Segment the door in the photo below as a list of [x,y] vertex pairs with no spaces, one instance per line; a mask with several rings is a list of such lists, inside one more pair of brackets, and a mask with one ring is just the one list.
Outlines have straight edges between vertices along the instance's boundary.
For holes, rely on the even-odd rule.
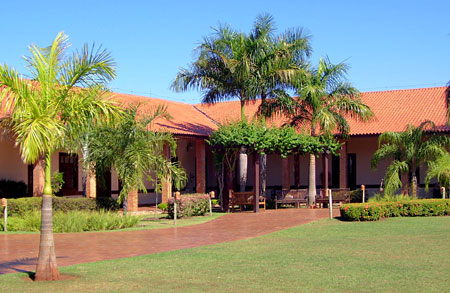
[[65,153],[59,153],[59,172],[63,172],[63,177],[64,183],[61,190],[62,195],[75,195],[79,194],[78,189],[78,155],[72,155]]
[[356,154],[347,154],[348,166],[348,187],[352,190],[356,189]]

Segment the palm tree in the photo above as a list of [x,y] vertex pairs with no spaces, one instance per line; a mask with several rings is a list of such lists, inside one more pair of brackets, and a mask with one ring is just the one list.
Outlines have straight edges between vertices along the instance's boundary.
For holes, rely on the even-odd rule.
[[[301,68],[303,57],[311,52],[308,37],[304,37],[301,30],[291,30],[280,36],[273,35],[274,29],[273,18],[269,15],[262,15],[257,17],[252,32],[248,35],[236,31],[227,26],[222,26],[215,30],[215,35],[204,39],[198,49],[199,55],[197,60],[191,64],[190,69],[181,69],[171,87],[176,91],[185,91],[189,89],[199,89],[203,91],[203,103],[213,103],[224,100],[239,98],[241,106],[241,121],[246,120],[245,111],[245,104],[250,100],[255,99],[260,95],[264,102],[266,97],[276,90],[281,90],[285,85]],[[247,178],[247,158],[246,149],[242,147],[239,157],[240,182],[241,192],[245,189]]]
[[41,157],[45,158],[45,181],[42,199],[42,221],[39,254],[35,277],[36,280],[59,280],[59,273],[55,258],[52,221],[51,154],[60,148],[70,126],[79,123],[86,118],[78,111],[79,107],[97,109],[103,102],[94,98],[88,99],[78,99],[82,97],[89,96],[92,89],[98,89],[101,84],[115,78],[115,67],[112,59],[107,51],[86,46],[80,51],[75,52],[69,56],[64,55],[69,45],[67,36],[60,32],[49,47],[43,48],[34,45],[30,47],[31,57],[25,57],[30,73],[31,80],[21,78],[15,70],[5,65],[0,65],[0,87],[3,87],[2,98],[6,111],[9,115],[6,122],[15,134],[16,142],[20,150],[22,160],[27,164],[35,163]]
[[[431,135],[426,133],[427,128],[434,129],[434,123],[430,121],[424,121],[417,128],[409,124],[404,132],[386,132],[380,135],[378,149],[374,154],[371,161],[372,168],[375,168],[381,160],[392,158],[393,160],[387,169],[385,176],[385,187],[384,192],[391,196],[398,188],[402,187],[402,194],[409,194],[409,183],[408,176],[411,172],[411,195],[416,198],[417,192],[417,186],[416,169],[423,163],[428,163],[433,164],[434,161],[446,153],[446,147],[450,146],[450,139],[446,136]],[[401,179],[398,175],[401,174]]]
[[[317,68],[310,69],[309,73],[295,83],[296,91],[298,97],[294,98],[287,95],[279,95],[277,99],[269,101],[267,107],[269,113],[277,112],[281,112],[290,117],[290,124],[294,126],[308,128],[311,136],[322,135],[331,135],[336,132],[344,136],[348,134],[350,130],[346,118],[353,118],[365,121],[373,116],[371,109],[360,100],[358,91],[350,83],[346,82],[345,77],[349,66],[343,62],[335,65],[330,62],[328,58],[325,59],[321,58]],[[309,189],[308,193],[310,205],[314,203],[316,194],[316,186],[315,155],[310,154],[309,163]]]
[[170,177],[175,186],[178,190],[183,188],[187,179],[184,169],[177,163],[168,161],[163,155],[163,147],[165,143],[170,146],[172,152],[176,152],[176,142],[171,133],[163,132],[156,132],[148,130],[154,120],[161,117],[169,119],[170,117],[165,107],[158,107],[151,113],[143,117],[138,115],[140,105],[130,105],[125,111],[123,119],[115,126],[105,126],[96,129],[89,151],[89,162],[96,162],[96,167],[103,170],[113,167],[116,171],[122,186],[119,196],[119,202],[123,202],[123,210],[125,215],[127,212],[127,202],[128,194],[133,191],[140,191],[147,192],[144,183],[144,177],[151,179],[150,172],[153,171],[158,177],[163,178]]
[[[311,50],[309,36],[305,36],[302,28],[290,29],[280,35],[274,35],[275,27],[273,17],[267,14],[263,14],[258,16],[254,24],[253,29],[249,36],[251,43],[252,60],[254,64],[253,81],[254,91],[260,96],[261,102],[258,113],[264,123],[266,117],[271,115],[266,110],[266,104],[267,98],[273,98],[280,94],[287,95],[287,91],[295,81],[302,78],[308,65],[305,59],[310,56]],[[266,174],[267,154],[260,154],[260,172],[261,194],[265,197],[266,183]]]

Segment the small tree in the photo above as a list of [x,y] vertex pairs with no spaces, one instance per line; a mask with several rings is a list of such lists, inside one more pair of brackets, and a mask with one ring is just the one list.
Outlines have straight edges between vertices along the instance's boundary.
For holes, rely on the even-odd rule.
[[125,111],[124,117],[116,126],[105,126],[96,130],[95,138],[92,143],[89,153],[90,162],[95,162],[100,170],[114,168],[122,185],[118,200],[123,203],[123,213],[127,214],[127,197],[130,192],[136,190],[146,192],[146,188],[144,184],[144,177],[150,177],[150,172],[154,171],[158,176],[165,177],[169,175],[173,176],[173,181],[180,190],[186,183],[186,175],[184,170],[178,164],[169,162],[163,155],[163,147],[166,143],[174,153],[176,150],[176,142],[171,133],[165,132],[157,132],[149,130],[151,123],[158,118],[171,118],[164,107],[157,107],[152,113],[139,117],[138,113],[140,105],[135,106],[131,105]]

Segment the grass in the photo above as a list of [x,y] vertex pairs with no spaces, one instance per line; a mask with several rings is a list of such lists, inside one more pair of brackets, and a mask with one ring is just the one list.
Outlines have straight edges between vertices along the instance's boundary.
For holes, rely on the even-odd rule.
[[177,219],[177,223],[175,227],[173,219],[167,219],[167,214],[162,214],[158,215],[156,219],[154,215],[147,216],[139,223],[137,227],[123,229],[120,231],[129,230],[139,230],[156,229],[160,229],[178,227],[188,226],[192,225],[201,224],[209,221],[224,215],[226,214],[224,213],[213,212],[212,216],[209,216],[209,212],[206,216],[200,216],[187,218]]
[[344,291],[371,292],[377,291],[414,292],[449,292],[450,250],[450,217],[430,217],[428,218],[393,218],[377,222],[341,222],[337,220],[324,220],[251,239],[196,248],[59,268],[61,273],[71,275],[75,279],[52,282],[36,282],[26,281],[27,274],[11,274],[0,276],[0,283],[4,292],[75,292],[81,291],[113,292],[172,292],[176,291],[191,292],[207,291],[212,292],[232,291],[291,292],[340,292]]

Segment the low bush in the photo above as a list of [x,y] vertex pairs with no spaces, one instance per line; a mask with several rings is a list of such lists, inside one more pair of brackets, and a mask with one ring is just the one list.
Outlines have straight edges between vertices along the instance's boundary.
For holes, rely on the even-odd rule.
[[[99,211],[73,211],[65,212],[59,211],[54,213],[53,218],[53,230],[57,233],[70,232],[99,231],[119,229],[134,227],[142,220],[142,217],[129,215],[125,216],[115,212],[101,210]],[[21,217],[8,217],[8,231],[27,231],[36,232],[40,231],[41,221],[41,215],[40,211],[33,211]],[[3,224],[0,224],[0,228],[3,229]]]
[[388,202],[405,201],[416,200],[419,198],[415,198],[408,195],[403,194],[391,195],[376,193],[375,195],[368,200],[368,202]]
[[27,196],[27,186],[23,181],[19,181],[19,182],[11,180],[1,179],[0,182],[0,198],[19,198]]
[[158,204],[157,208],[163,211],[163,212],[167,212],[168,208],[168,204],[169,203],[166,202]]
[[[53,197],[52,203],[54,211],[61,211],[65,212],[74,210],[79,211],[89,211],[105,209],[104,210],[116,211],[119,209],[119,205],[113,198],[100,198],[96,199],[88,198],[71,198]],[[28,198],[8,199],[8,216],[13,216],[22,217],[27,214],[34,211],[39,211],[41,208],[42,198],[38,197],[26,197]],[[3,211],[0,211],[0,216],[3,216]]]
[[[177,217],[180,218],[184,217],[201,216],[205,215],[209,210],[209,196],[206,194],[183,194],[180,199],[176,200],[177,204]],[[168,201],[168,217],[173,219],[174,215],[174,198],[170,198]]]
[[363,194],[361,189],[356,189],[351,191],[350,192],[350,202],[353,203],[361,203],[362,201],[362,194]]
[[450,215],[450,199],[416,199],[414,200],[390,201],[353,204],[345,204],[340,208],[341,216],[344,220],[355,221],[375,221],[381,218],[396,217],[404,216],[405,217],[428,216],[441,216]]

